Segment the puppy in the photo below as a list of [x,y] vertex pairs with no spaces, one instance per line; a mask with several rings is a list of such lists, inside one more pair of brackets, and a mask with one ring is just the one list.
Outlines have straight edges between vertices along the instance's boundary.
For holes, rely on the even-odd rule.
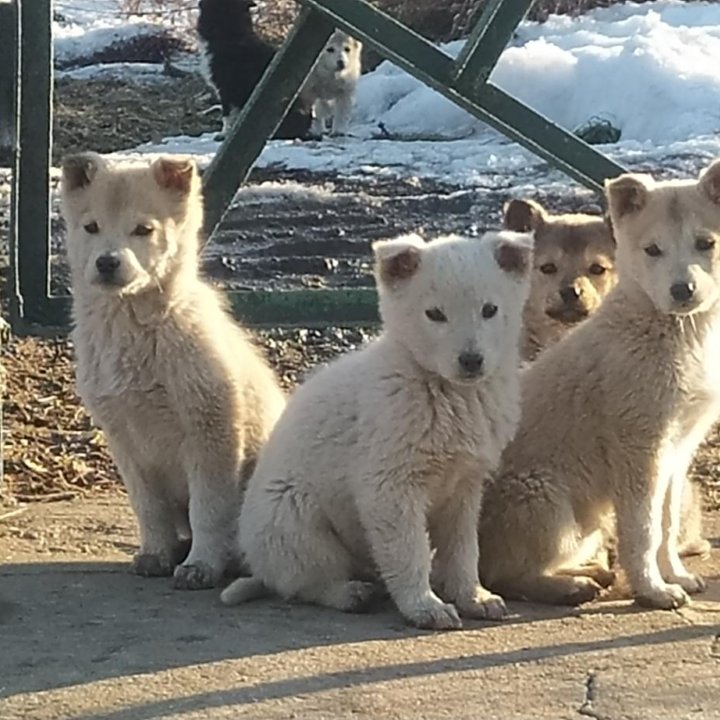
[[575,326],[594,312],[615,284],[616,276],[614,265],[615,243],[609,224],[601,217],[587,214],[570,214],[554,215],[547,212],[537,201],[513,199],[504,206],[504,226],[516,232],[533,232],[535,241],[534,265],[529,299],[524,312],[525,334],[523,346],[523,359],[532,361],[546,347],[556,342]]
[[688,602],[688,595],[704,590],[703,580],[687,571],[678,555],[678,532],[683,491],[691,458],[720,412],[720,243],[720,160],[711,165],[698,181],[656,182],[646,175],[624,175],[605,184],[617,245],[618,282],[597,312],[560,342],[542,354],[522,375],[523,413],[518,432],[505,453],[500,476],[489,486],[480,521],[481,578],[489,587],[510,597],[553,603],[577,603],[593,599],[612,578],[604,569],[587,563],[610,512],[616,512],[619,556],[638,603],[655,608],[675,608]]
[[[274,56],[275,49],[256,35],[253,25],[251,10],[255,4],[252,0],[200,0],[197,27],[199,41],[202,73],[208,84],[215,89],[221,101],[223,121],[223,129],[218,139],[225,137],[237,115],[246,103]],[[311,121],[310,109],[298,99],[291,107],[274,135],[275,139],[304,139],[308,134]]]
[[[527,361],[535,359],[541,351],[563,338],[569,331],[597,310],[605,297],[615,285],[617,278],[615,267],[615,243],[609,219],[586,214],[550,214],[536,201],[514,199],[504,206],[504,226],[516,232],[533,232],[535,241],[534,264],[529,298],[524,311],[525,334],[523,344],[523,359]],[[701,493],[696,485],[688,480],[684,491],[679,546],[680,556],[705,555],[710,551],[710,543],[702,537],[702,518]]]
[[312,110],[311,134],[319,138],[328,132],[328,124],[331,120],[330,134],[334,136],[343,135],[347,133],[352,113],[357,83],[361,73],[361,42],[336,29],[331,37],[306,82],[300,95]]
[[[240,521],[241,545],[254,577],[237,580],[221,596],[226,604],[245,601],[272,591],[284,597],[354,612],[365,610],[377,592],[376,580],[381,579],[406,621],[416,626],[434,629],[460,628],[462,617],[500,619],[506,613],[503,601],[480,586],[477,575],[477,519],[484,477],[496,467],[503,448],[512,437],[519,414],[517,366],[522,309],[529,286],[531,243],[526,235],[491,233],[481,241],[451,236],[425,243],[415,235],[373,245],[384,332],[379,340],[323,369],[296,392],[266,446],[249,486]],[[431,590],[431,549],[435,552]]]
[[202,223],[201,183],[192,161],[162,157],[149,165],[111,164],[99,155],[87,153],[66,158],[62,172],[62,204],[68,230],[68,256],[71,269],[75,328],[72,336],[77,358],[77,388],[87,408],[103,429],[139,523],[140,549],[132,564],[136,573],[150,577],[174,574],[176,588],[202,588],[214,585],[235,555],[237,522],[242,493],[258,452],[284,406],[284,398],[270,369],[226,312],[220,295],[198,277],[198,236]]

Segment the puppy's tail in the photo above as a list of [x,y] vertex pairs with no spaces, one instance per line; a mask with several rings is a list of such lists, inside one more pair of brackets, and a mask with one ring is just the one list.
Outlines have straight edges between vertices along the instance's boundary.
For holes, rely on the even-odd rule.
[[270,596],[270,592],[260,579],[253,577],[242,577],[235,580],[223,590],[220,597],[223,604],[228,605],[235,605]]

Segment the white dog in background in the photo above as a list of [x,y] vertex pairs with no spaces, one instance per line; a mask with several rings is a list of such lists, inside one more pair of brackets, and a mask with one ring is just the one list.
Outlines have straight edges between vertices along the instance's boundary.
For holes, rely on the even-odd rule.
[[302,100],[312,108],[312,122],[310,130],[312,135],[320,137],[328,133],[328,123],[331,123],[331,135],[335,136],[347,133],[352,113],[357,83],[361,73],[361,59],[362,43],[341,31],[336,30],[326,45],[305,84],[301,93]]
[[161,158],[149,165],[111,164],[98,155],[90,153],[69,157],[63,165],[63,210],[68,228],[68,255],[72,273],[75,328],[72,336],[77,357],[77,387],[86,407],[103,429],[140,525],[140,549],[133,562],[138,575],[175,575],[176,587],[193,589],[214,586],[237,553],[237,521],[243,490],[261,447],[284,406],[284,397],[270,369],[226,312],[220,294],[200,279],[198,272],[198,238],[203,218],[200,180],[194,164],[188,160]]
[[406,621],[423,628],[448,629],[461,627],[460,617],[500,619],[507,613],[502,599],[489,593],[478,581],[477,517],[484,478],[497,467],[504,447],[511,439],[520,416],[518,370],[522,310],[528,294],[533,246],[528,235],[505,232],[488,234],[481,240],[450,236],[427,243],[415,235],[373,245],[384,333],[366,348],[343,357],[319,372],[296,392],[265,447],[249,485],[240,520],[241,546],[254,576],[237,580],[222,593],[226,604],[246,601],[273,591],[286,598],[324,605],[350,612],[364,611],[377,594],[381,579]]

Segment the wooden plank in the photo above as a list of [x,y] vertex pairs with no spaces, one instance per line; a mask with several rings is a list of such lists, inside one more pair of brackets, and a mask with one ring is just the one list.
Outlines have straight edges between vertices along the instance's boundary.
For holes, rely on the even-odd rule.
[[471,92],[486,82],[520,22],[526,14],[533,0],[488,0],[469,37],[457,59],[454,70],[455,84],[458,89],[465,88]]
[[51,148],[52,98],[52,0],[23,0],[20,4],[21,32],[20,62],[21,72],[19,135],[20,154],[16,181],[17,203],[17,266],[19,291],[22,298],[24,318],[31,322],[36,318],[40,318],[49,293],[49,243],[50,221],[49,175]]
[[[378,323],[377,296],[373,288],[354,288],[334,290],[289,290],[228,292],[227,296],[234,314],[248,326],[261,327],[296,326],[307,327],[370,325]],[[45,304],[42,315],[38,317],[37,324],[49,328],[67,328],[71,322],[72,298],[55,296]],[[37,332],[36,328],[27,331]]]
[[240,185],[244,182],[266,143],[276,130],[299,91],[334,29],[333,25],[323,16],[307,8],[303,8],[284,45],[278,52],[262,77],[204,175],[206,238],[210,236],[231,203]]

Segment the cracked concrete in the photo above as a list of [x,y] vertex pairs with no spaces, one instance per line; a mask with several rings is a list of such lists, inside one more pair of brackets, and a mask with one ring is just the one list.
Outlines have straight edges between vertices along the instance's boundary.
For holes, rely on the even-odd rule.
[[217,592],[174,592],[169,580],[148,580],[129,575],[127,564],[135,542],[134,521],[121,494],[91,500],[34,506],[0,520],[0,720],[205,720],[260,718],[443,720],[452,718],[577,720],[580,716],[604,720],[720,720],[720,514],[708,518],[707,529],[716,546],[710,559],[691,562],[709,581],[709,591],[688,607],[675,612],[643,611],[622,598],[596,603],[580,611],[510,603],[513,616],[505,624],[471,623],[461,632],[434,634],[406,628],[391,607],[377,614],[357,616],[270,601],[234,608],[221,607]]

